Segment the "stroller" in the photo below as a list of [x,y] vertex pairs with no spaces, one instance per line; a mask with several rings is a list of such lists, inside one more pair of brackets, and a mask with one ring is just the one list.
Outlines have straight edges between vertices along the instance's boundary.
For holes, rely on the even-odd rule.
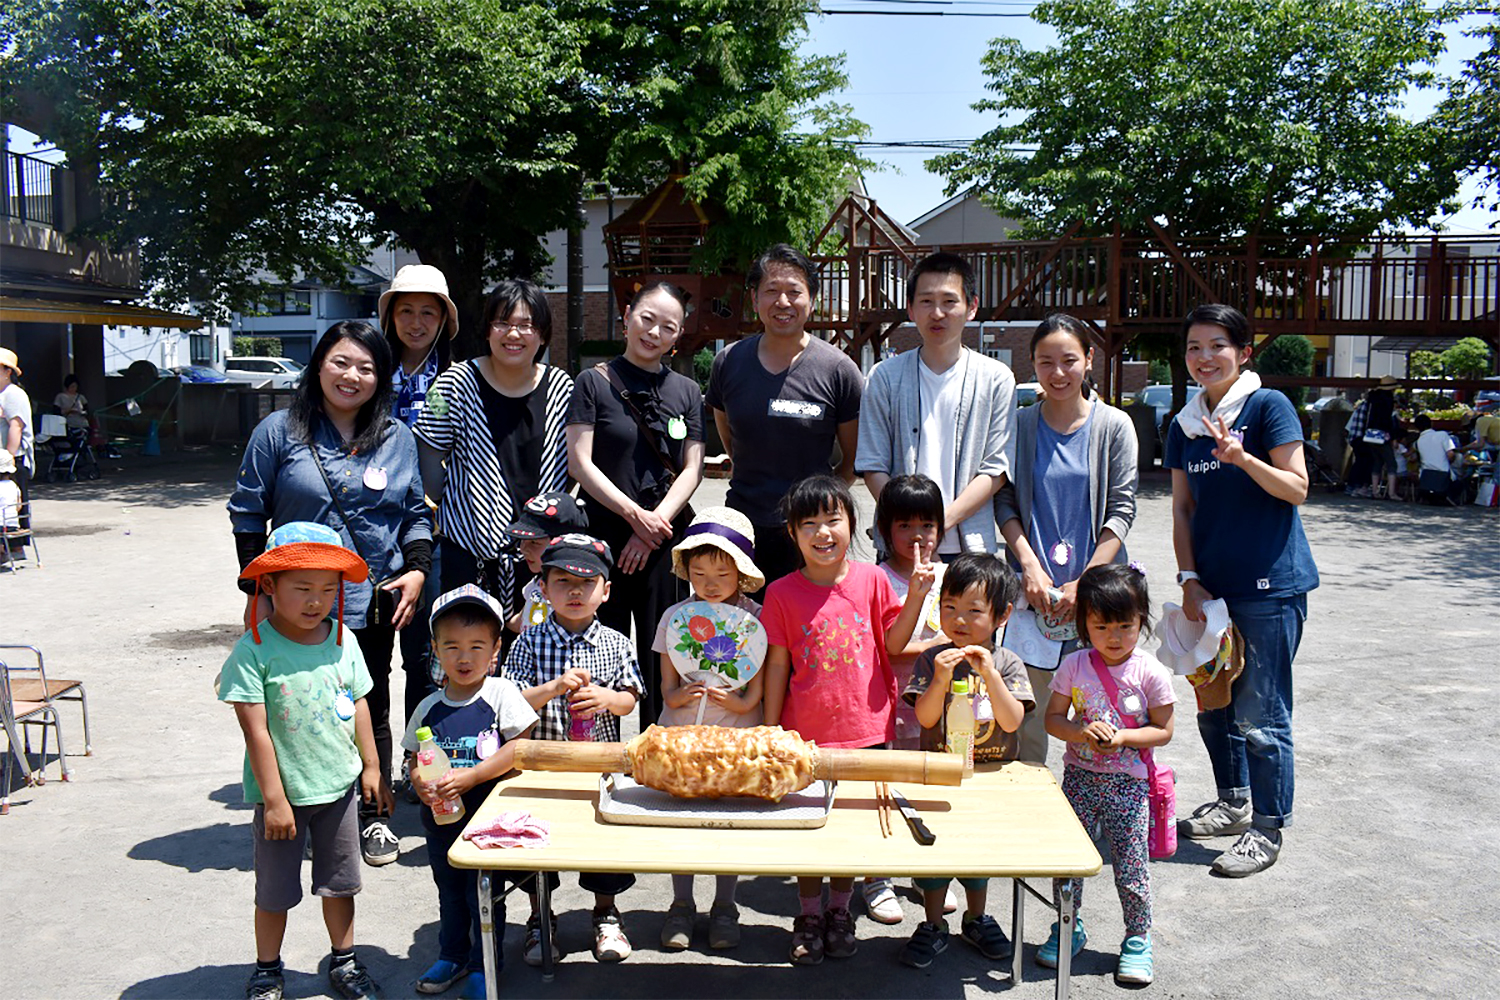
[[1343,485],[1337,471],[1317,443],[1310,441],[1304,441],[1304,454],[1310,487],[1321,487],[1330,492],[1338,491]]
[[52,451],[52,458],[46,473],[47,482],[67,481],[72,482],[81,479],[98,479],[100,468],[90,442],[90,431],[86,428],[68,428],[63,417],[53,414],[42,416],[44,434],[48,434],[47,442]]

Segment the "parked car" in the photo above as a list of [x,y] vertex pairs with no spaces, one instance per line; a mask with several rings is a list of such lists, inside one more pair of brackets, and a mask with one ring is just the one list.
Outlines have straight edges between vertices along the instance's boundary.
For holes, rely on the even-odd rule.
[[[1133,397],[1136,403],[1153,406],[1155,413],[1155,425],[1158,431],[1158,436],[1162,435],[1163,424],[1171,410],[1173,387],[1169,384],[1156,384],[1147,386],[1136,392]],[[1202,391],[1202,387],[1191,383],[1187,388],[1185,403],[1191,400]]]
[[255,357],[233,357],[225,360],[225,374],[228,380],[277,389],[285,389],[295,387],[303,367],[287,357]]
[[1043,395],[1040,383],[1036,382],[1017,383],[1015,396],[1017,407],[1027,407],[1039,401]]
[[181,365],[167,369],[171,373],[176,374],[181,382],[194,383],[222,383],[230,381],[225,375],[212,367],[201,365]]
[[1474,407],[1478,412],[1483,413],[1493,412],[1500,408],[1500,391],[1494,390],[1481,390],[1475,395]]
[[1305,405],[1304,409],[1309,412],[1320,413],[1337,400],[1343,399],[1342,395],[1336,394],[1334,395],[1321,397]]

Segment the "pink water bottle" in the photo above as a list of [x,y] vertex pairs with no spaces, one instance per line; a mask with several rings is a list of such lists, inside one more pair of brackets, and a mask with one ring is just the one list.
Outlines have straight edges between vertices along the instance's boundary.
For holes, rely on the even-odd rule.
[[1175,814],[1175,775],[1171,767],[1152,763],[1148,776],[1150,819],[1148,838],[1149,856],[1154,859],[1172,858],[1177,848],[1177,832]]
[[578,742],[589,742],[594,740],[594,727],[595,721],[592,716],[584,716],[575,712],[570,702],[568,708],[569,721],[568,740]]

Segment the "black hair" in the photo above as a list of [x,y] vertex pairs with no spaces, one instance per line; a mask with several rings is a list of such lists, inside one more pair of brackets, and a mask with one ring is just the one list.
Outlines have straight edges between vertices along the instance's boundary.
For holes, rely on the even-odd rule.
[[454,605],[441,611],[431,622],[431,633],[436,644],[440,625],[450,622],[461,627],[470,627],[482,624],[490,625],[493,640],[497,641],[503,636],[503,624],[493,613],[470,602],[466,601]]
[[74,373],[69,373],[64,379],[62,384],[65,390],[70,386],[77,386],[79,382],[78,376]]
[[773,265],[783,265],[791,267],[801,272],[807,285],[810,299],[816,299],[819,292],[819,278],[815,267],[808,257],[787,243],[777,243],[768,248],[755,258],[747,274],[746,281],[747,287],[753,291],[757,289],[764,279],[766,269]]
[[1371,429],[1392,432],[1394,424],[1395,393],[1391,390],[1376,387],[1370,390],[1367,397],[1369,405],[1367,413],[1366,426]]
[[973,304],[977,297],[977,283],[973,269],[969,262],[956,254],[940,251],[928,255],[916,263],[908,274],[906,290],[908,305],[915,297],[919,279],[924,274],[959,275],[961,279],[965,304]]
[[1252,334],[1246,317],[1239,311],[1231,306],[1215,303],[1197,305],[1184,319],[1181,328],[1181,334],[1185,339],[1192,326],[1200,324],[1215,325],[1223,328],[1236,348],[1243,349],[1252,346]]
[[657,279],[646,282],[638,289],[630,300],[629,307],[633,312],[647,294],[658,291],[664,292],[679,303],[685,314],[692,295],[674,283],[665,280]]
[[920,474],[894,476],[884,486],[878,499],[875,512],[876,528],[887,549],[891,548],[891,529],[896,522],[902,520],[925,519],[935,521],[940,540],[946,530],[943,499],[940,487],[928,477]]
[[1430,429],[1432,425],[1431,417],[1427,413],[1423,413],[1416,416],[1414,422],[1416,429],[1420,431],[1424,431]]
[[1016,575],[1003,559],[984,553],[963,553],[947,565],[940,586],[940,596],[960,597],[972,587],[979,586],[990,604],[997,624],[1004,619],[1020,595],[1021,587]]
[[1118,623],[1138,619],[1143,632],[1148,631],[1151,625],[1149,594],[1145,574],[1132,566],[1121,564],[1106,564],[1089,568],[1080,576],[1076,592],[1076,610],[1075,623],[1080,636],[1087,638],[1087,619],[1092,613],[1105,623]]
[[679,556],[680,561],[686,573],[689,564],[693,559],[709,554],[718,560],[726,561],[736,566],[738,572],[738,564],[734,555],[719,545],[706,543],[682,551]]
[[[1093,343],[1083,322],[1070,314],[1062,313],[1052,313],[1043,319],[1035,329],[1031,338],[1029,349],[1030,356],[1034,359],[1038,345],[1045,338],[1055,333],[1063,333],[1074,337],[1079,343],[1086,358],[1093,349]],[[1095,387],[1086,374],[1082,383],[1082,393],[1085,401],[1095,394]]]
[[404,346],[397,334],[393,316],[402,296],[426,294],[437,300],[443,317],[434,342],[433,349],[437,358],[440,372],[448,367],[452,359],[452,341],[456,331],[449,328],[449,313],[442,297],[433,292],[403,292],[392,295],[387,301],[386,306],[379,318],[382,329],[393,357],[394,363],[399,365]]
[[324,413],[320,372],[327,357],[338,343],[348,340],[367,350],[374,361],[376,383],[373,396],[356,414],[355,436],[351,444],[352,450],[370,452],[381,442],[391,421],[393,360],[391,350],[384,337],[367,323],[351,320],[335,323],[326,330],[315,346],[302,376],[297,383],[288,414],[288,422],[292,435],[310,446],[313,442],[316,419]]
[[[545,292],[533,282],[523,279],[508,279],[498,283],[487,296],[482,311],[481,340],[487,344],[490,324],[498,319],[505,320],[521,305],[526,306],[539,339],[539,345],[532,361],[536,364],[549,345],[553,331],[551,310]],[[490,351],[487,345],[484,352]]]
[[[780,511],[786,522],[786,529],[795,542],[797,524],[803,520],[827,512],[842,510],[849,520],[851,540],[857,524],[857,514],[852,494],[843,480],[827,474],[820,474],[807,477],[793,484],[781,500]],[[799,548],[799,567],[802,562]]]

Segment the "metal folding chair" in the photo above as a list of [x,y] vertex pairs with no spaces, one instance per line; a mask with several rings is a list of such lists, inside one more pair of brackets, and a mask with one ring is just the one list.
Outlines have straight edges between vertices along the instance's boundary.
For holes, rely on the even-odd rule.
[[[4,788],[0,792],[0,814],[8,811],[13,763],[20,761],[29,783],[44,784],[48,745],[47,726],[56,732],[58,759],[62,781],[70,781],[72,774],[67,759],[58,706],[58,701],[77,701],[81,709],[86,755],[92,754],[86,691],[81,681],[48,677],[45,671],[44,656],[38,648],[28,645],[0,644],[0,653],[7,651],[29,652],[35,659],[35,665],[13,663],[10,659],[0,660],[0,699],[3,703],[5,729],[11,752],[5,757]],[[39,767],[33,769],[29,762],[31,729],[35,727],[41,727]]]
[[14,572],[18,569],[16,563],[18,551],[21,558],[25,559],[25,547],[30,546],[32,553],[32,559],[37,569],[42,567],[32,526],[29,501],[23,501],[18,508],[18,527],[7,527],[4,512],[0,510],[0,562],[7,571]]

